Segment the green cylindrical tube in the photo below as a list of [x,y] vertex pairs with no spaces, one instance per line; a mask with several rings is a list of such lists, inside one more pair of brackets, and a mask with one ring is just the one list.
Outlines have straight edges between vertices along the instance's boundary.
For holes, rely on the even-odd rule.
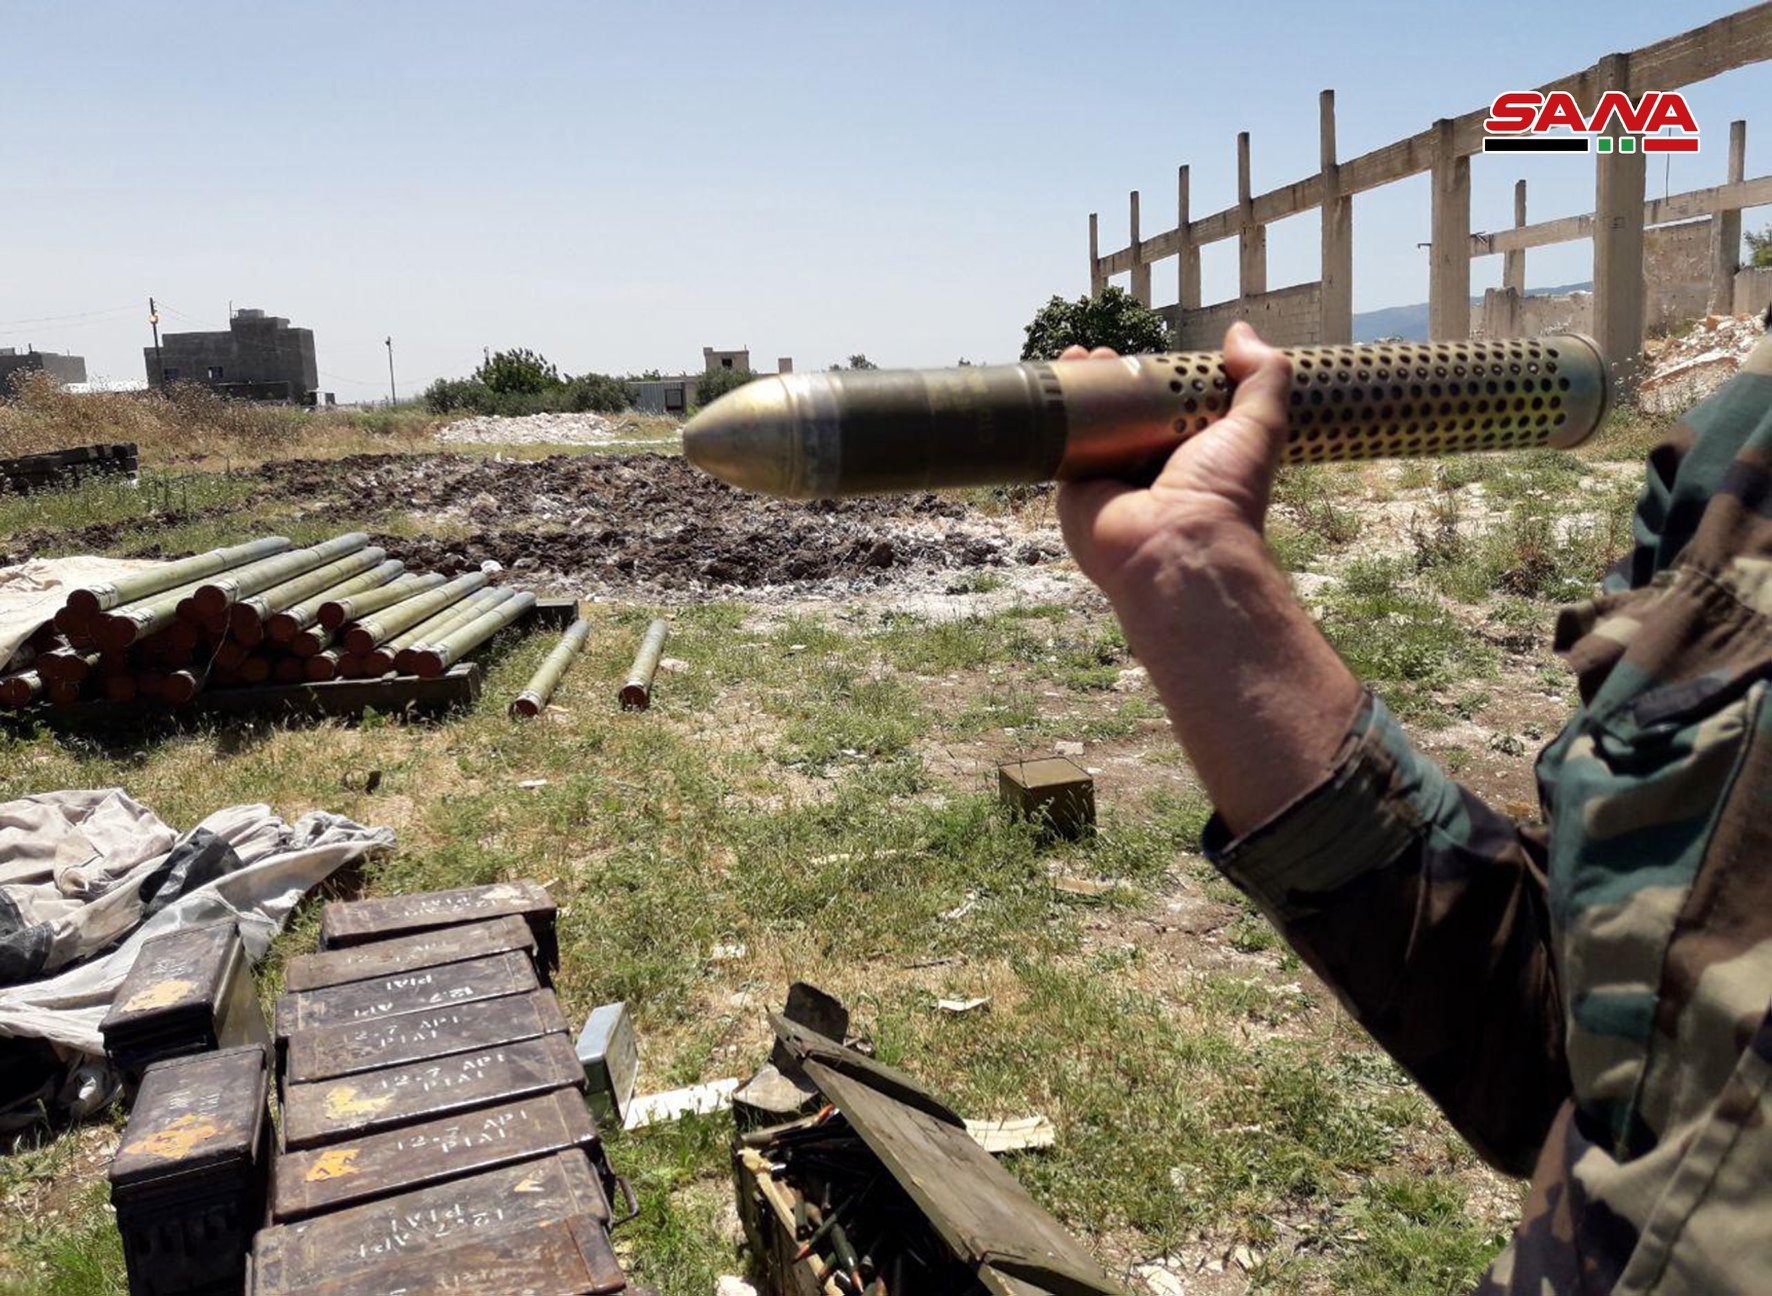
[[572,660],[583,648],[589,633],[589,624],[584,618],[577,618],[511,705],[510,712],[513,716],[533,717],[540,714],[547,704]]
[[12,708],[24,707],[41,695],[45,684],[37,671],[27,671],[0,678],[0,704]]
[[[298,634],[317,623],[321,609],[326,603],[385,586],[403,573],[404,565],[400,560],[386,559],[330,588],[325,589],[273,614],[266,623],[267,634],[274,642],[292,643]],[[382,552],[371,548],[364,553]]]
[[205,577],[191,583],[173,588],[140,601],[122,605],[102,614],[94,624],[93,637],[98,646],[109,651],[122,651],[136,642],[170,626],[177,619],[180,603],[192,596]]
[[619,693],[619,700],[624,710],[644,710],[649,707],[651,688],[668,630],[668,623],[663,618],[655,618],[649,625],[628,676]]
[[111,582],[96,584],[71,591],[65,606],[72,616],[89,623],[102,612],[143,599],[174,587],[202,580],[212,575],[267,558],[288,549],[291,542],[285,537],[273,536],[160,565],[152,569],[123,576]]
[[315,545],[267,558],[233,570],[200,586],[193,596],[195,610],[206,616],[222,615],[235,602],[286,581],[338,558],[365,548],[369,540],[367,533],[346,533]]
[[381,562],[387,556],[381,548],[368,547],[333,560],[259,592],[234,604],[230,612],[232,627],[238,630],[243,618],[248,618],[268,633],[268,622],[273,614],[314,595],[325,593],[338,584]]
[[351,622],[360,620],[377,611],[442,585],[447,578],[438,572],[423,575],[411,574],[398,578],[386,585],[346,597],[330,598],[320,607],[319,623],[329,630],[336,630]]
[[454,630],[440,642],[427,645],[415,653],[415,673],[424,678],[434,678],[442,675],[455,663],[532,609],[536,603],[535,595],[524,590],[496,605],[479,616]]
[[393,605],[373,617],[359,621],[347,634],[344,642],[348,651],[360,655],[427,619],[441,609],[454,604],[487,584],[489,578],[482,571],[464,574],[427,592]]
[[428,646],[439,642],[454,630],[513,596],[515,591],[505,587],[495,587],[479,591],[380,646],[367,655],[366,664],[373,675],[379,664],[384,671],[389,667],[404,675],[416,672],[417,653]]

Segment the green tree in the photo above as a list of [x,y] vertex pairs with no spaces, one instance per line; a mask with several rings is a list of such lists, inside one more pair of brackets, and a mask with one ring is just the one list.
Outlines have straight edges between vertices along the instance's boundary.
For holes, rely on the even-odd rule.
[[1128,355],[1165,351],[1170,346],[1168,330],[1161,316],[1118,287],[1108,286],[1097,299],[1085,295],[1071,302],[1055,295],[1041,308],[1027,328],[1021,356],[1023,360],[1052,360],[1068,346],[1107,347]]
[[879,366],[862,353],[857,353],[848,357],[848,364],[834,363],[829,366],[829,370],[836,371],[845,369],[854,370],[877,370]]
[[720,396],[753,380],[757,376],[750,370],[717,368],[708,370],[696,378],[696,405],[704,407],[710,404]]
[[474,373],[473,378],[495,394],[539,394],[561,385],[561,378],[555,366],[540,355],[525,348],[493,352]]
[[1757,233],[1747,232],[1746,237],[1749,249],[1749,264],[1756,268],[1772,267],[1772,225]]

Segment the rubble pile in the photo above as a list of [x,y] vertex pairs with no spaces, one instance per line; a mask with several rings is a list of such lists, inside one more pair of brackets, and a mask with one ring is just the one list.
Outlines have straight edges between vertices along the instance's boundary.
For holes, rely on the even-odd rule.
[[1647,369],[1639,389],[1638,403],[1647,413],[1680,414],[1713,392],[1737,372],[1742,361],[1764,335],[1765,329],[1759,316],[1709,316],[1695,323],[1690,331],[1680,336],[1652,340],[1646,345]]

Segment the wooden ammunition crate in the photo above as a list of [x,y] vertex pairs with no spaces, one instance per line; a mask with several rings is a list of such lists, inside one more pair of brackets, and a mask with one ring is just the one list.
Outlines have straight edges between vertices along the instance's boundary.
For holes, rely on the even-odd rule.
[[109,1172],[111,1197],[122,1242],[132,1296],[168,1296],[191,1293],[237,1293],[242,1289],[251,1237],[263,1218],[269,1151],[267,1056],[263,1047],[251,1046],[160,1061],[149,1067]]
[[260,1231],[253,1245],[254,1296],[306,1296],[318,1282],[345,1280],[363,1271],[452,1254],[459,1247],[554,1221],[581,1221],[605,1230],[612,1224],[609,1202],[599,1175],[583,1152],[576,1149],[371,1203]]
[[472,1293],[476,1296],[593,1296],[631,1291],[605,1231],[592,1221],[570,1220],[544,1223],[508,1233],[487,1236],[442,1253],[388,1261],[345,1278],[325,1281],[307,1287],[305,1296],[414,1296],[418,1293],[449,1292]]
[[282,1099],[282,1134],[285,1148],[300,1149],[438,1118],[565,1087],[583,1089],[585,1077],[568,1036],[556,1033],[508,1044],[318,1082],[287,1085]]
[[[305,992],[481,958],[511,951],[521,951],[535,963],[538,949],[532,931],[522,917],[511,915],[334,950],[295,956],[285,964],[284,977],[287,991]],[[536,965],[544,987],[547,983],[544,969]]]
[[602,1153],[598,1132],[578,1089],[564,1089],[546,1095],[304,1151],[284,1153],[276,1159],[271,1194],[272,1222],[286,1223],[329,1210],[355,1205],[578,1147],[600,1160]]
[[287,993],[278,998],[275,1013],[275,1037],[282,1042],[298,1031],[370,1020],[534,991],[540,988],[531,959],[522,952],[510,951],[477,959],[387,974],[373,979],[315,990]]
[[566,1030],[566,1022],[552,991],[534,992],[403,1014],[361,1023],[350,1023],[295,1032],[286,1042],[283,1081],[286,1086],[330,1079],[508,1043]]
[[523,880],[459,889],[327,904],[322,910],[320,944],[327,951],[508,915],[521,916],[532,927],[543,966],[551,972],[558,968],[555,903],[543,888],[531,881]]
[[268,1045],[269,1037],[236,924],[232,920],[175,931],[143,942],[134,963],[100,1025],[109,1057],[131,1082],[137,1081],[148,1064],[160,1059],[249,1044]]

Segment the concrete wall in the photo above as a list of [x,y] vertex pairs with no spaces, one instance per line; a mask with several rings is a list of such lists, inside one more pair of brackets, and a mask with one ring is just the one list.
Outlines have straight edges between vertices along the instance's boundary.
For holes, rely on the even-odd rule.
[[1674,324],[1706,315],[1710,291],[1710,249],[1712,218],[1648,229],[1644,236],[1644,325],[1650,333],[1664,332]]
[[227,331],[164,334],[161,341],[158,371],[154,346],[144,347],[144,361],[151,387],[167,381],[191,382],[224,391],[230,388],[284,386],[290,400],[305,401],[319,387],[313,331],[289,326],[287,319],[266,316],[262,311],[242,309],[235,314]]
[[1734,280],[1734,313],[1762,315],[1772,306],[1772,267],[1749,268],[1738,270]]
[[1212,350],[1222,346],[1225,330],[1239,318],[1253,324],[1264,340],[1279,346],[1309,345],[1319,339],[1321,315],[1321,283],[1312,282],[1240,299],[1235,299],[1183,312],[1178,305],[1161,308],[1157,311],[1168,322],[1179,350]]
[[86,383],[87,373],[84,358],[79,356],[31,351],[20,353],[10,348],[0,348],[0,397],[9,392],[15,375],[25,372],[46,372],[61,385]]
[[1521,296],[1511,289],[1491,289],[1486,291],[1482,303],[1473,309],[1471,337],[1483,339],[1541,336],[1546,334],[1568,332],[1591,333],[1593,324],[1592,295],[1586,292],[1552,295]]

